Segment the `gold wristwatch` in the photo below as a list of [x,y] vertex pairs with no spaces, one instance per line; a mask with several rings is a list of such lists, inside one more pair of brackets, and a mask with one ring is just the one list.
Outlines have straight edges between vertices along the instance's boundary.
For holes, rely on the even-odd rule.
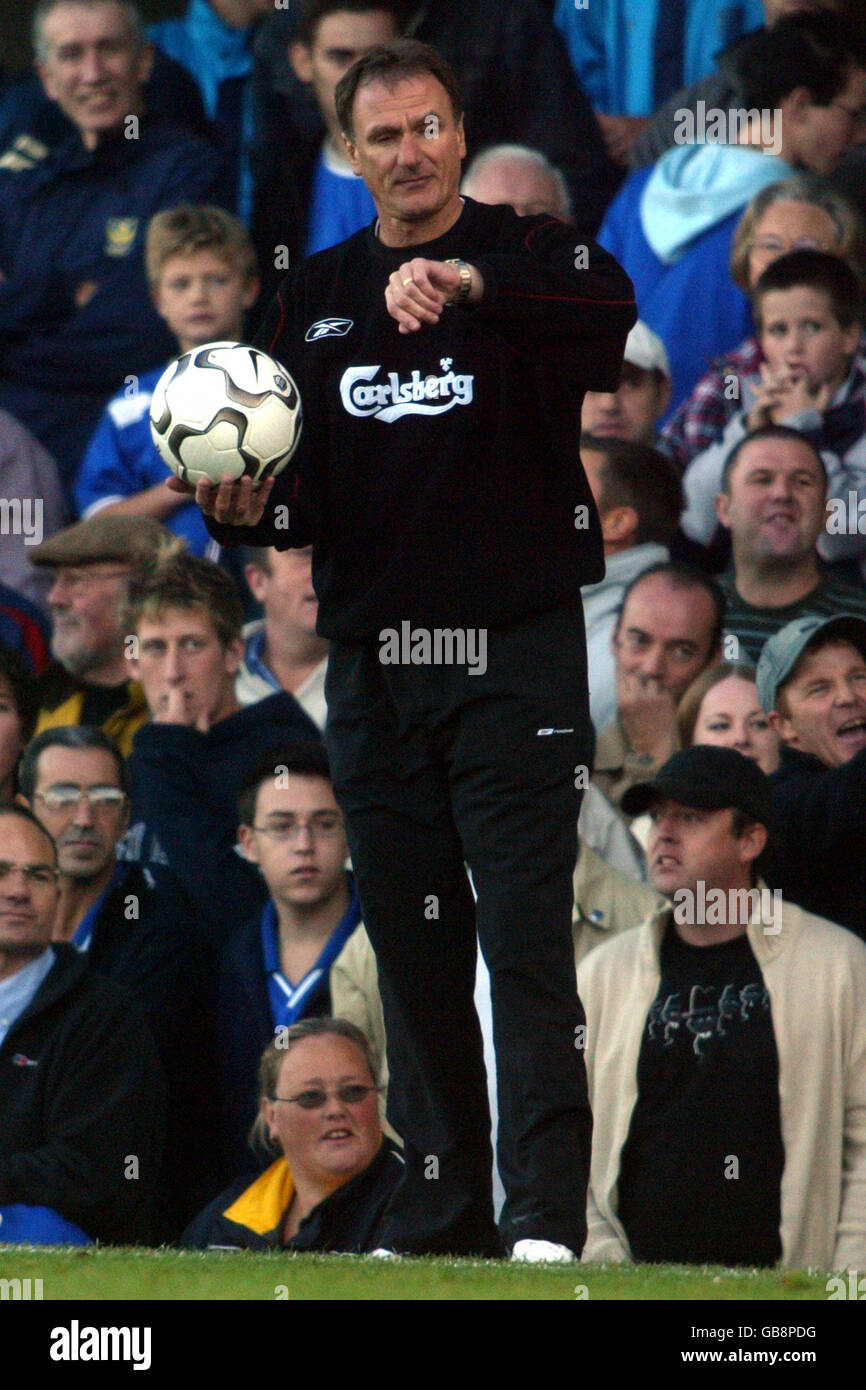
[[446,308],[462,304],[468,299],[472,286],[472,276],[469,264],[460,258],[448,258],[445,263],[457,266],[460,276],[460,285],[456,295],[452,300],[446,302]]

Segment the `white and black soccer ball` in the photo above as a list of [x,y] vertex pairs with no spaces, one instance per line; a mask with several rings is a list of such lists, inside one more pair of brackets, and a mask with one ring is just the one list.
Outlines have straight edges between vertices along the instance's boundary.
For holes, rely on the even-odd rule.
[[202,478],[218,483],[224,476],[250,476],[257,482],[279,473],[290,460],[299,442],[302,426],[302,408],[298,387],[286,369],[267,354],[247,344],[223,341],[198,346],[170,363],[154,388],[150,409],[151,434],[158,452],[170,469],[183,481],[194,485]]

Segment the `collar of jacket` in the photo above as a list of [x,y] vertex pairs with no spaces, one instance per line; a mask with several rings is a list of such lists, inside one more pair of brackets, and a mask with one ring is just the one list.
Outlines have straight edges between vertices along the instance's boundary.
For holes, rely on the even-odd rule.
[[816,755],[809,753],[787,744],[782,744],[780,751],[780,765],[776,772],[772,774],[771,780],[775,786],[782,784],[789,778],[805,774],[814,775],[827,773],[833,770],[821,761]]
[[[754,889],[749,891],[757,893],[746,930],[750,945],[761,968],[775,959],[801,928],[801,910],[783,900],[780,892],[771,890],[763,879],[758,879]],[[645,967],[656,974],[660,972],[660,954],[662,940],[667,930],[673,927],[671,902],[667,901],[640,926],[638,948]],[[763,910],[768,903],[772,905],[769,913]]]
[[4,1050],[22,1025],[35,1016],[48,1010],[76,988],[89,971],[88,961],[69,943],[52,941],[50,944],[55,954],[54,964],[27,1008],[17,1019],[6,1035],[3,1044]]

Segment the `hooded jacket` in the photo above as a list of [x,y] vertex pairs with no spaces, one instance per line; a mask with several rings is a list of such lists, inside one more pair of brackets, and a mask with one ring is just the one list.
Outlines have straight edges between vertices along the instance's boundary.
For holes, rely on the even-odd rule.
[[795,170],[781,158],[739,145],[692,144],[669,150],[653,167],[632,172],[608,210],[599,233],[599,242],[615,256],[633,280],[640,318],[663,339],[670,360],[672,388],[669,416],[689,394],[714,358],[753,332],[749,300],[730,278],[731,241],[741,214],[752,197],[764,187],[791,176]]

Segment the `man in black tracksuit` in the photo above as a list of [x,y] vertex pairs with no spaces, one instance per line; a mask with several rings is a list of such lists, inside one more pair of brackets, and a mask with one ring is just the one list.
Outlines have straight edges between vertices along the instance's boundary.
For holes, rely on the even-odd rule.
[[[506,1191],[501,1237],[518,1258],[568,1258],[583,1247],[590,1127],[570,932],[575,825],[591,750],[580,586],[603,577],[601,531],[577,451],[582,391],[616,389],[626,334],[636,317],[630,282],[610,255],[559,222],[459,199],[460,160],[465,151],[457,84],[434,50],[408,41],[374,51],[354,66],[338,86],[337,105],[354,169],[363,175],[380,211],[376,223],[287,276],[260,340],[297,378],[305,413],[303,439],[290,469],[254,493],[248,479],[196,492],[218,539],[287,547],[313,543],[320,632],[331,639],[326,738],[367,926],[378,960],[391,1070],[389,1117],[406,1144],[406,1174],[390,1205],[382,1240],[395,1251],[496,1254],[503,1249],[492,1216],[488,1111],[480,1032],[473,1004],[477,934],[490,971],[499,1092],[499,1164]],[[463,865],[471,868],[477,907]]]

